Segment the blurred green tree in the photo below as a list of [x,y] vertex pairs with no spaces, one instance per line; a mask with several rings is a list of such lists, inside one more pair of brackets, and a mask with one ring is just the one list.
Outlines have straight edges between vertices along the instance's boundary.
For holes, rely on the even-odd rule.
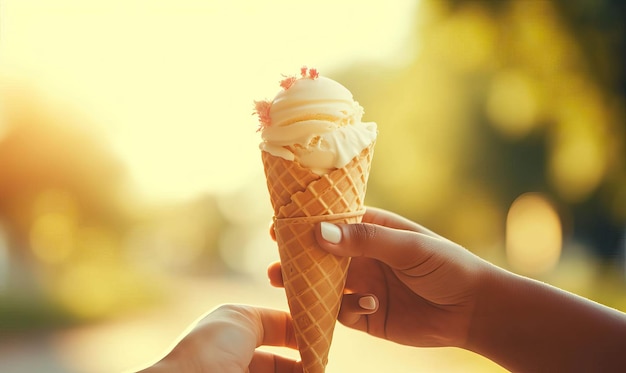
[[[49,191],[59,191],[72,197],[84,224],[96,222],[117,230],[127,225],[130,217],[122,199],[124,188],[128,186],[128,176],[125,169],[95,132],[91,132],[77,113],[62,107],[53,107],[51,103],[26,88],[7,90],[3,96],[4,116],[3,121],[7,128],[0,140],[0,216],[8,231],[12,243],[8,246],[14,250],[24,250],[28,248],[29,231],[36,217],[35,204],[38,197]],[[22,255],[16,251],[13,255]]]
[[417,52],[414,60],[402,68],[358,65],[342,72],[342,78],[366,109],[365,119],[379,122],[380,134],[368,195],[369,203],[388,207],[442,231],[479,251],[503,241],[505,216],[513,200],[525,192],[541,192],[555,202],[564,224],[564,234],[583,244],[600,258],[614,265],[623,253],[626,218],[626,139],[624,3],[618,0],[586,1],[509,1],[423,0],[418,8],[413,40]]

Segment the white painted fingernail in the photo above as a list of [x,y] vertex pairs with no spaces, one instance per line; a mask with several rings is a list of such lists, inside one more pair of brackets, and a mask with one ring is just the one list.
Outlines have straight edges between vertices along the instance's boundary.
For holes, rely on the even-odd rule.
[[376,302],[373,296],[362,296],[358,301],[359,306],[363,309],[366,310],[372,310],[376,309]]
[[340,243],[342,238],[342,234],[341,229],[337,226],[331,223],[325,222],[321,222],[321,234],[323,238],[327,241],[331,243],[336,244]]

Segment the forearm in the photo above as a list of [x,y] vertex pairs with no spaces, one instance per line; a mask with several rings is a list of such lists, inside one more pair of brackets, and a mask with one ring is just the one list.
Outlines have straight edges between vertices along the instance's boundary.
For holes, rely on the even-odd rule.
[[472,322],[466,348],[487,357],[513,372],[591,372],[615,371],[626,367],[626,315],[620,312],[536,281],[521,277],[499,269],[495,269],[486,274]]

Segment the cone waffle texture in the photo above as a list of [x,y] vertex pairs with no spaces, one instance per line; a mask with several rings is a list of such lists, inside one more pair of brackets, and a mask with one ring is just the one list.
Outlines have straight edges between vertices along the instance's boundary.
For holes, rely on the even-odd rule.
[[270,195],[275,215],[275,230],[279,251],[286,293],[304,370],[308,373],[320,373],[325,371],[350,259],[329,254],[318,247],[314,232],[315,224],[320,221],[339,223],[359,223],[364,212],[364,201],[374,143],[343,168],[333,170],[328,174],[320,176],[295,163],[262,151],[262,156]]

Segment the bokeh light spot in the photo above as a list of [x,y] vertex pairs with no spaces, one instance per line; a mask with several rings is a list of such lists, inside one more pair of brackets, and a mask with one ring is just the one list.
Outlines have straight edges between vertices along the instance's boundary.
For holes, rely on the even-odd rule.
[[514,201],[509,210],[506,223],[506,248],[507,260],[513,269],[523,274],[530,275],[537,275],[545,273],[553,269],[559,261],[562,247],[562,228],[559,216],[551,202],[541,194],[533,193],[527,193],[520,196]]
[[74,249],[76,245],[77,220],[77,206],[75,201],[69,193],[58,190],[48,190],[39,194],[34,203],[33,209],[34,219],[29,232],[29,240],[32,251],[36,258],[47,264],[57,264],[67,260]]
[[31,248],[35,256],[40,260],[48,264],[53,264],[60,263],[68,258],[74,247],[74,226],[72,220],[66,215],[55,213],[48,213],[38,217],[31,228],[30,237]]
[[115,285],[120,283],[116,276],[120,273],[112,267],[103,265],[96,263],[87,262],[76,264],[60,275],[54,288],[56,298],[66,309],[77,317],[86,319],[104,316],[113,311],[117,304],[119,297],[117,293],[119,290]]
[[495,23],[483,7],[469,3],[460,11],[454,15],[446,22],[442,23],[441,28],[435,33],[436,37],[432,41],[437,54],[441,56],[441,61],[460,71],[470,71],[482,68],[489,65],[494,59],[494,48],[497,35]]
[[608,165],[608,151],[610,132],[607,128],[609,120],[604,112],[604,108],[599,95],[591,85],[579,78],[571,78],[568,82],[571,92],[564,93],[559,101],[556,116],[557,121],[552,138],[551,151],[549,162],[549,176],[552,183],[564,198],[570,201],[575,202],[582,200],[597,188],[604,176]]
[[532,85],[528,77],[519,72],[509,71],[497,73],[493,80],[487,100],[487,112],[495,128],[507,137],[515,139],[521,138],[530,132],[537,123],[536,119],[538,114],[538,105]]

